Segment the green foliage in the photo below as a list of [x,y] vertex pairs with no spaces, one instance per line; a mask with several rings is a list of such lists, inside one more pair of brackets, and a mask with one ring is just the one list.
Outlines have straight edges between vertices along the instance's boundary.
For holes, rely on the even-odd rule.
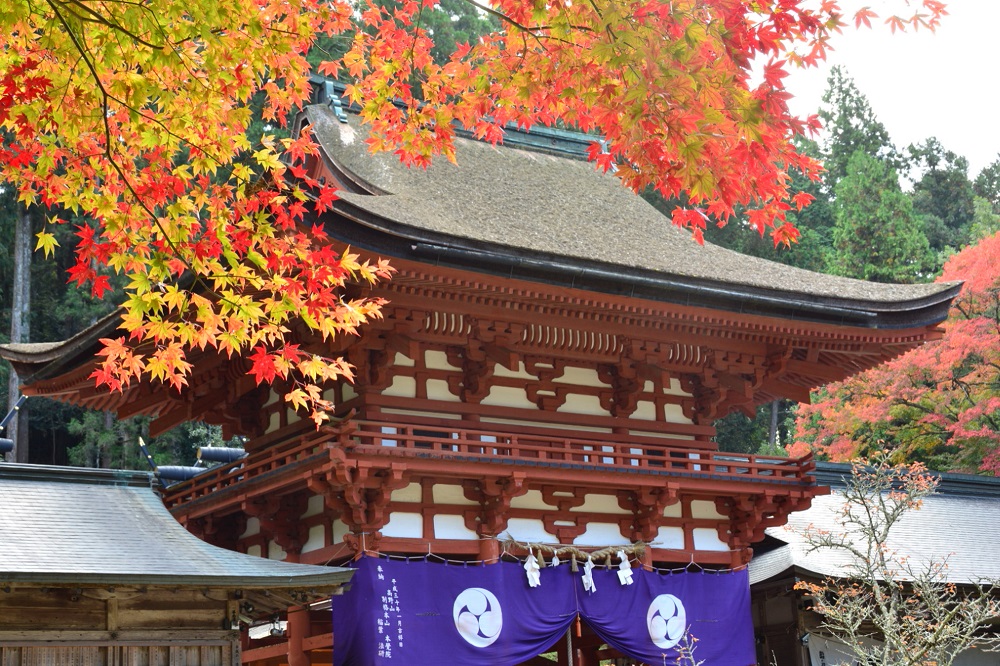
[[500,21],[495,16],[487,14],[464,0],[443,0],[432,10],[424,10],[421,14],[421,20],[434,42],[430,53],[437,64],[445,64],[460,44],[475,44],[480,37],[500,29]]
[[157,464],[194,465],[198,446],[222,446],[221,428],[201,423],[185,423],[156,438],[148,438],[149,417],[145,417],[117,420],[112,413],[87,411],[69,422],[69,433],[80,438],[80,442],[68,450],[69,463],[75,466],[143,470],[150,469],[138,446],[138,439],[143,436],[149,450]]
[[994,212],[1000,214],[1000,156],[996,160],[982,170],[977,176],[973,184],[973,189],[976,195],[985,199],[990,202],[993,207]]
[[835,186],[836,198],[834,205],[836,223],[833,232],[834,253],[829,267],[834,274],[880,282],[912,283],[925,280],[931,263],[929,244],[909,198],[901,191],[896,171],[884,162],[858,151],[851,158],[847,166],[847,175]]
[[[430,52],[435,63],[445,65],[461,43],[473,45],[483,36],[499,30],[501,26],[498,18],[479,9],[465,0],[443,0],[433,8],[425,7],[419,13],[419,26],[425,29],[433,42]],[[350,48],[354,36],[352,32],[335,35],[319,34],[312,48],[306,56],[312,71],[317,72],[321,62],[340,60]],[[398,9],[401,3],[394,0],[375,0],[371,5],[382,7],[394,12]],[[348,81],[352,79],[348,72],[344,71],[338,74],[340,80]]]
[[753,419],[740,412],[732,413],[714,423],[716,430],[715,440],[721,452],[741,453],[774,456],[788,456],[783,444],[790,441],[791,431],[794,424],[795,402],[780,399],[777,406],[778,410],[776,437],[774,444],[770,443],[770,433],[772,418],[772,402],[758,406]]
[[829,192],[833,192],[837,184],[848,175],[850,160],[855,153],[860,152],[887,163],[891,168],[899,170],[905,165],[905,161],[895,148],[885,127],[876,117],[866,97],[862,94],[853,81],[840,66],[832,67],[828,82],[828,88],[823,97],[824,106],[818,111],[824,125],[826,136],[822,150],[824,165],[827,170],[824,181]]
[[918,146],[909,146],[913,167],[925,169],[920,179],[914,183],[913,203],[915,212],[924,222],[925,234],[932,250],[942,258],[937,267],[943,264],[944,257],[969,243],[969,230],[975,215],[973,183],[968,179],[968,160],[944,148],[935,137]]
[[983,239],[993,235],[1000,230],[1000,215],[989,201],[983,197],[977,196],[974,200],[974,211],[973,220],[969,230],[970,242],[974,244]]

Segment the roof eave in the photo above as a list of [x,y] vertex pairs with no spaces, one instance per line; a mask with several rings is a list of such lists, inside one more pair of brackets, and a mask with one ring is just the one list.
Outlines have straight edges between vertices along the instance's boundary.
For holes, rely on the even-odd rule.
[[750,315],[778,317],[810,322],[873,329],[895,330],[936,326],[947,318],[951,300],[959,293],[962,283],[951,283],[935,293],[913,300],[898,302],[861,301],[854,299],[807,297],[794,291],[780,291],[675,275],[638,268],[624,273],[621,266],[563,256],[555,256],[422,230],[387,219],[344,200],[338,200],[334,206],[335,213],[359,226],[347,233],[342,222],[327,224],[327,233],[356,247],[440,266],[565,287],[689,306],[698,306]]
[[282,590],[309,591],[312,597],[321,597],[339,593],[343,586],[348,585],[354,573],[354,569],[335,567],[330,567],[330,573],[292,576],[281,574],[269,576],[202,576],[113,573],[71,573],[63,574],[43,572],[0,572],[0,585],[9,584],[38,587],[42,586],[55,587],[149,587],[179,589],[189,588],[196,589],[259,590]]

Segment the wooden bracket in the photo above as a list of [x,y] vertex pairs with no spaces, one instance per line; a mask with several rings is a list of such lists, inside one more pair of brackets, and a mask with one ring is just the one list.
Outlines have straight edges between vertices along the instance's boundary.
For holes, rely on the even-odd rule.
[[674,483],[667,483],[664,487],[658,488],[643,487],[636,490],[623,490],[618,492],[618,501],[620,508],[632,511],[632,516],[621,520],[619,524],[622,529],[622,534],[633,541],[652,541],[656,536],[663,521],[663,514],[666,507],[677,503],[680,499],[678,485]]
[[468,528],[474,530],[482,537],[499,535],[506,528],[512,499],[525,494],[528,489],[525,472],[515,472],[509,476],[488,478],[463,482],[463,491],[466,498],[480,503],[479,512],[468,512],[466,516],[466,524]]
[[405,487],[409,482],[409,475],[405,463],[392,463],[387,467],[375,467],[371,463],[361,462],[357,466],[335,465],[325,474],[317,474],[308,478],[307,485],[312,492],[323,497],[325,506],[339,516],[354,532],[377,532],[389,521],[391,497],[393,491]]
[[243,511],[249,516],[257,518],[260,524],[261,534],[269,538],[279,545],[287,553],[299,553],[306,537],[305,529],[298,520],[307,508],[308,496],[303,491],[281,496],[270,495],[249,499],[243,503]]

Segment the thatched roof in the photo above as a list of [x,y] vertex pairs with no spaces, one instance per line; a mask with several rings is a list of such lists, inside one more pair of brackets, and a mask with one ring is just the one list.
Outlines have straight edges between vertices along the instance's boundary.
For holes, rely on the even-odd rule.
[[344,184],[335,210],[363,226],[363,230],[332,224],[331,232],[352,243],[390,254],[404,252],[430,262],[458,264],[476,270],[567,283],[604,292],[633,293],[648,298],[746,311],[755,309],[790,317],[883,328],[911,327],[942,320],[957,284],[881,284],[815,273],[705,244],[700,246],[645,200],[623,187],[613,175],[598,173],[591,163],[530,150],[494,146],[467,138],[456,139],[456,165],[439,158],[429,169],[406,168],[393,153],[371,154],[365,141],[366,133],[356,115],[342,123],[327,106],[309,106],[304,117],[323,148],[331,169]]

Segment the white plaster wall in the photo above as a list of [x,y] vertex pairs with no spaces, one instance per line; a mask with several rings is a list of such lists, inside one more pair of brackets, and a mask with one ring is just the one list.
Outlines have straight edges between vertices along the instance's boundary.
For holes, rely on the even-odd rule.
[[509,370],[505,367],[499,364],[494,364],[494,377],[513,378],[527,380],[532,380],[536,378],[525,371],[524,362],[518,362],[517,368],[513,371]]
[[265,407],[274,405],[279,402],[283,401],[283,396],[279,395],[279,393],[272,388],[269,392],[268,398],[264,404]]
[[285,551],[276,543],[273,541],[268,541],[268,553],[267,555],[268,559],[277,560],[284,560],[286,555]]
[[308,537],[301,550],[304,553],[323,548],[325,545],[325,526],[321,525],[314,525],[309,530]]
[[671,378],[668,386],[664,388],[664,394],[681,396],[690,397],[692,394],[682,390],[680,380],[676,378]]
[[601,546],[630,545],[630,540],[622,536],[618,523],[603,523],[591,522],[587,524],[586,531],[575,539],[573,543],[580,546]]
[[492,386],[489,394],[482,400],[482,404],[486,405],[528,409],[537,409],[535,403],[529,400],[524,390],[516,387]]
[[417,513],[397,512],[392,512],[388,523],[383,527],[381,531],[383,535],[388,537],[411,538],[423,538],[423,520],[421,514]]
[[338,544],[342,542],[344,538],[350,531],[347,525],[338,518],[331,523],[332,531],[332,544]]
[[[540,422],[525,420],[507,419],[483,416],[480,421],[484,424],[509,425],[514,425],[527,426],[539,431],[543,431],[546,429],[556,429],[567,430],[566,424]],[[572,430],[583,432],[601,433],[606,434],[612,431],[608,428],[589,426],[574,424]]]
[[422,499],[422,489],[420,483],[411,483],[403,488],[394,490],[391,495],[391,500],[394,502],[420,502]]
[[679,518],[683,516],[683,507],[682,502],[678,501],[673,504],[669,505],[664,508],[663,515],[666,517],[670,517]]
[[717,530],[713,528],[695,528],[692,532],[693,536],[694,546],[696,550],[714,551],[729,551],[728,545],[719,539]]
[[691,503],[691,517],[697,519],[715,519],[719,518],[724,519],[728,517],[718,512],[714,502],[702,500],[693,500]]
[[416,393],[416,383],[415,378],[397,375],[393,377],[393,383],[383,391],[383,395],[403,397],[415,397]]
[[415,361],[401,353],[397,352],[394,357],[393,365],[404,367],[415,367]]
[[656,420],[656,407],[654,403],[649,401],[640,401],[637,403],[636,410],[629,417],[642,420]]
[[439,419],[446,419],[459,420],[462,416],[458,414],[452,414],[441,412],[428,412],[417,410],[413,410],[390,408],[383,408],[382,411],[385,414],[392,414],[404,416],[416,416],[431,417]]
[[464,494],[462,486],[454,484],[435,484],[432,488],[432,498],[435,505],[443,505],[478,506],[478,502],[466,498]]
[[460,397],[451,393],[445,380],[433,379],[428,379],[426,383],[426,393],[428,399],[444,402],[460,402]]
[[666,422],[671,423],[691,424],[693,421],[684,415],[682,407],[677,404],[663,404],[663,417]]
[[565,367],[563,374],[559,377],[554,379],[553,382],[594,387],[607,387],[608,385],[600,380],[596,369],[591,368]]
[[[693,441],[694,437],[690,435],[677,434],[660,432],[652,432],[634,428],[630,430],[631,434],[639,436],[669,440]],[[668,446],[672,446],[676,444],[669,442],[664,442]]]
[[467,529],[463,516],[459,515],[437,515],[433,517],[434,538],[439,539],[478,540],[478,534],[473,530]]
[[461,369],[452,365],[448,362],[446,353],[442,351],[430,350],[426,350],[424,356],[425,367],[429,369],[440,370],[447,370],[456,371]]
[[261,547],[258,545],[253,545],[247,548],[247,554],[252,556],[259,557],[261,556]]
[[254,517],[249,517],[246,523],[246,527],[244,531],[240,536],[240,538],[254,536],[260,533],[260,524],[258,518]]
[[654,547],[666,549],[680,550],[684,550],[684,532],[683,528],[674,526],[663,526],[658,529],[656,537],[653,541]]
[[587,494],[584,503],[579,507],[572,509],[572,511],[579,512],[586,512],[629,515],[632,512],[621,508],[618,503],[617,498],[613,496],[597,494]]
[[528,490],[525,494],[511,499],[510,505],[512,509],[551,509],[552,505],[547,505],[543,500],[541,491],[537,490]]
[[305,518],[321,514],[324,510],[324,500],[322,496],[318,495],[313,495],[309,497],[306,509],[301,517]]
[[553,543],[557,542],[557,538],[545,530],[543,522],[538,519],[533,519],[511,518],[508,522],[507,528],[505,532],[512,538],[522,542],[536,542]]
[[557,408],[557,412],[563,413],[603,415],[608,415],[608,412],[601,407],[598,396],[575,394],[572,393],[567,396],[565,402]]

